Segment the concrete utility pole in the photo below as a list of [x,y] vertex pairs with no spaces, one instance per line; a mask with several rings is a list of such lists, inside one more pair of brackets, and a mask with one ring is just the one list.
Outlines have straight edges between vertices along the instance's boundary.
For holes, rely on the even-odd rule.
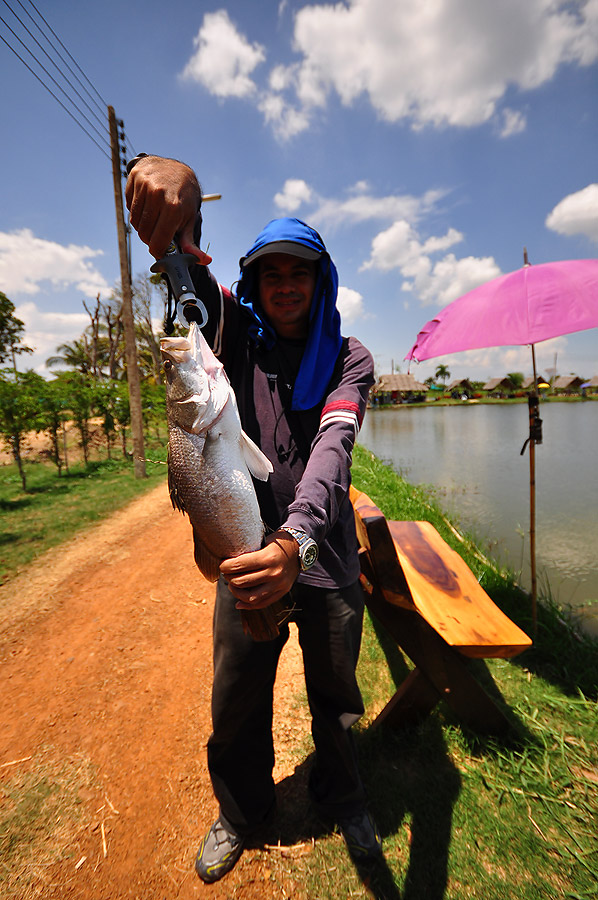
[[146,478],[143,426],[141,410],[141,395],[134,322],[131,283],[121,184],[120,154],[116,119],[113,106],[109,106],[108,110],[116,216],[121,276],[122,298],[122,317],[125,340],[127,379],[128,383],[135,477]]

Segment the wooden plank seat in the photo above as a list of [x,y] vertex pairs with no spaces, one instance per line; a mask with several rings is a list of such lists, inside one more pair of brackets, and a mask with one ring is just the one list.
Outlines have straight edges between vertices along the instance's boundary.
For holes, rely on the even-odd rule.
[[[466,724],[483,731],[501,733],[509,727],[508,719],[478,679],[470,663],[471,658],[508,658],[516,655],[531,645],[531,639],[493,603],[462,558],[446,543],[430,522],[389,522],[366,494],[351,488],[351,498],[355,511],[363,583],[368,607],[415,666],[373,724],[401,725],[414,722],[428,714],[442,698]],[[493,684],[487,669],[484,676]]]

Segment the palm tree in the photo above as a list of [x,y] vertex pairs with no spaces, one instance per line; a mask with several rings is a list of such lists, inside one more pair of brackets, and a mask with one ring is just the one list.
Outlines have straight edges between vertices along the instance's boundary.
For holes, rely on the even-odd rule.
[[446,383],[450,377],[450,371],[445,364],[441,364],[437,366],[435,373],[435,378],[442,381]]
[[71,342],[65,342],[57,347],[58,354],[47,359],[45,364],[49,367],[63,365],[80,372],[81,374],[86,375],[90,373],[92,368],[91,354],[88,340],[85,334],[80,339],[76,339]]

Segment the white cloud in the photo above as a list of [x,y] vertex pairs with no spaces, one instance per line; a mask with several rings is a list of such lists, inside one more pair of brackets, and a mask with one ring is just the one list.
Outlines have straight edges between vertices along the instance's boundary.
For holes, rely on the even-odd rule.
[[348,223],[356,223],[368,221],[403,219],[410,222],[416,222],[436,208],[439,201],[446,195],[447,191],[438,189],[432,189],[419,196],[407,194],[393,194],[380,197],[372,194],[366,181],[361,181],[350,187],[343,198],[328,198],[320,196],[304,181],[297,179],[291,179],[286,182],[282,192],[276,194],[275,201],[279,208],[284,208],[283,203],[299,200],[303,203],[313,201],[315,205],[310,214],[310,218],[322,226],[332,227]]
[[211,93],[220,98],[231,97],[244,98],[256,93],[256,86],[251,76],[256,67],[265,60],[265,52],[263,47],[257,43],[251,44],[237,29],[225,9],[205,14],[202,25],[194,41],[195,51],[181,73],[183,79],[200,83]]
[[372,269],[387,272],[398,268],[404,280],[401,286],[402,290],[415,293],[423,305],[434,303],[443,306],[477,286],[500,274],[500,270],[493,258],[457,257],[450,252],[435,262],[431,257],[464,240],[462,233],[453,228],[449,229],[445,235],[438,237],[433,236],[422,242],[416,229],[407,221],[399,220],[373,238],[370,258],[362,265],[362,270]]
[[370,259],[363,265],[362,269],[377,269],[383,271],[389,271],[394,268],[399,268],[407,264],[410,259],[414,259],[421,255],[421,247],[410,224],[404,220],[395,221],[388,229],[381,232],[373,239]]
[[[435,303],[442,306],[481,284],[501,274],[500,270],[493,257],[477,258],[472,256],[460,258],[446,251],[463,241],[465,235],[451,226],[444,235],[432,235],[422,240],[418,230],[420,220],[436,209],[438,200],[447,194],[441,190],[429,190],[419,197],[410,195],[391,195],[376,197],[371,194],[367,182],[361,181],[351,187],[341,199],[320,197],[303,179],[288,179],[274,198],[275,203],[282,212],[295,213],[303,203],[313,202],[314,206],[309,215],[310,221],[330,227],[367,221],[391,220],[392,224],[377,234],[372,240],[370,257],[361,265],[361,271],[372,270],[387,272],[398,269],[403,277],[401,290],[415,293],[423,305]],[[442,253],[446,254],[439,259],[432,259]]]
[[422,246],[423,253],[429,254],[441,251],[447,249],[457,243],[460,243],[464,238],[462,233],[451,227],[448,231],[447,234],[441,237],[435,237],[433,236],[427,239]]
[[[303,55],[299,80],[299,96],[335,91],[346,106],[365,94],[382,119],[393,122],[407,117],[415,126],[434,125],[473,126],[492,119],[509,85],[525,89],[535,88],[552,78],[560,64],[590,65],[598,59],[598,37],[589,24],[596,16],[596,3],[571,3],[564,0],[504,0],[498,4],[493,0],[438,0],[433,4],[410,0],[390,4],[385,0],[353,0],[347,4],[305,6],[296,15],[295,46]],[[510,110],[511,127],[520,128],[524,120]]]
[[258,102],[258,109],[262,112],[266,124],[271,125],[277,137],[284,141],[291,138],[305,130],[309,125],[309,117],[305,112],[288,105],[279,94],[270,92],[262,95]]
[[[413,361],[409,364],[411,372],[419,380],[423,380],[430,375],[433,376],[436,368],[440,363],[447,365],[451,373],[451,379],[465,377],[485,381],[493,377],[502,376],[509,372],[519,371],[526,375],[532,375],[532,358],[529,346],[500,347],[475,349],[430,359],[418,364]],[[556,354],[558,373],[563,374],[575,372],[589,377],[594,370],[595,358],[583,359],[583,351],[576,339],[579,335],[569,335],[536,344],[536,368],[539,375],[549,378]]]
[[286,67],[281,65],[277,65],[271,71],[269,77],[269,87],[274,92],[281,92],[292,86],[294,79],[294,72],[296,72],[297,67]]
[[357,222],[372,220],[380,220],[405,219],[414,223],[433,209],[446,192],[438,190],[429,190],[423,196],[403,195],[390,195],[383,197],[377,197],[365,192],[353,191],[351,196],[343,200],[331,199],[323,199],[313,215],[317,220],[330,226],[341,224],[346,221]]
[[501,270],[492,257],[478,258],[470,256],[458,259],[453,254],[449,254],[432,266],[431,271],[422,277],[414,279],[414,287],[423,304],[434,303],[443,306],[467,292],[501,274]]
[[196,51],[184,69],[183,76],[198,81],[216,96],[255,97],[255,103],[280,139],[288,139],[308,127],[312,115],[336,94],[346,107],[365,97],[383,121],[409,120],[414,128],[447,126],[470,127],[494,120],[502,137],[520,133],[525,127],[525,116],[514,108],[499,108],[508,90],[530,91],[548,82],[562,65],[589,66],[598,60],[598,5],[596,0],[501,0],[437,0],[433,3],[422,3],[418,0],[347,0],[343,3],[304,5],[295,16],[293,48],[299,59],[290,65],[274,65],[266,88],[261,88],[250,78],[257,66],[265,60],[265,48],[241,35],[224,10],[206,14],[195,41]]
[[521,112],[507,108],[502,111],[500,119],[500,136],[506,138],[524,131],[527,125],[526,118]]
[[[464,368],[468,370],[486,371],[488,378],[512,372],[519,371],[531,376],[533,367],[531,352],[529,346],[515,346],[505,347],[497,347],[474,349],[443,357],[442,361],[450,367]],[[553,363],[555,353],[563,353],[567,345],[567,337],[559,337],[536,345],[537,373],[544,376],[549,374],[547,370]]]
[[282,212],[289,213],[295,213],[301,205],[310,201],[313,195],[313,192],[309,185],[302,179],[288,179],[285,183],[281,192],[278,192],[274,197],[274,203]]
[[342,318],[343,324],[347,325],[364,315],[364,308],[362,295],[356,291],[347,287],[339,286],[338,292],[337,305]]
[[47,376],[52,371],[45,368],[45,360],[57,354],[57,347],[63,343],[70,342],[80,337],[90,322],[89,316],[84,313],[67,314],[58,312],[49,312],[41,310],[33,301],[27,301],[15,306],[15,315],[22,320],[25,326],[24,343],[34,350],[34,354],[26,354],[19,358],[18,364],[20,369],[32,368]]
[[[449,192],[439,189],[430,189],[420,196],[405,194],[393,194],[380,197],[372,194],[369,185],[366,181],[360,181],[348,188],[343,198],[325,197],[318,194],[315,189],[304,180],[292,178],[286,180],[281,190],[274,195],[274,203],[282,213],[293,214],[303,205],[312,204],[309,216],[311,221],[322,227],[330,228],[346,224],[352,224],[370,221],[383,221],[404,220],[410,223],[416,223],[425,216],[436,210],[438,203]],[[452,228],[444,238],[431,238],[433,242],[449,240],[448,246],[463,238]],[[426,248],[428,252],[443,248],[430,246]]]
[[404,219],[395,222],[387,229],[379,233],[372,241],[372,251],[370,259],[363,265],[363,269],[375,268],[384,271],[388,271],[394,268],[399,268],[413,273],[420,268],[420,261],[426,258],[431,254],[444,250],[463,240],[463,235],[454,228],[449,229],[446,235],[439,237],[430,237],[423,244],[419,239],[418,233],[412,225]]
[[594,183],[575,193],[569,195],[559,202],[547,217],[546,222],[547,227],[560,234],[569,235],[582,234],[594,241],[598,241],[598,184]]
[[40,284],[48,283],[55,291],[72,285],[88,296],[100,293],[108,293],[110,289],[104,278],[88,260],[101,255],[102,251],[72,244],[66,246],[36,237],[30,229],[22,229],[14,232],[0,232],[0,289],[12,299],[19,295],[36,295],[41,289]]

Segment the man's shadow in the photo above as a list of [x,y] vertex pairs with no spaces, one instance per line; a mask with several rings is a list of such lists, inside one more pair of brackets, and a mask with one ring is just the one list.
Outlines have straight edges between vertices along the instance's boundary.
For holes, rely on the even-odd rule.
[[[440,720],[432,714],[420,725],[396,730],[384,727],[355,729],[356,746],[370,807],[386,845],[385,858],[370,864],[356,866],[358,874],[376,900],[442,900],[446,889],[453,811],[460,790],[461,778],[447,751]],[[313,760],[313,753],[277,785],[278,837],[284,846],[308,841],[332,833],[316,816],[308,798],[308,779]],[[399,684],[407,674],[407,668],[397,646],[386,642],[380,634],[394,681]],[[402,839],[392,840],[400,831]]]

